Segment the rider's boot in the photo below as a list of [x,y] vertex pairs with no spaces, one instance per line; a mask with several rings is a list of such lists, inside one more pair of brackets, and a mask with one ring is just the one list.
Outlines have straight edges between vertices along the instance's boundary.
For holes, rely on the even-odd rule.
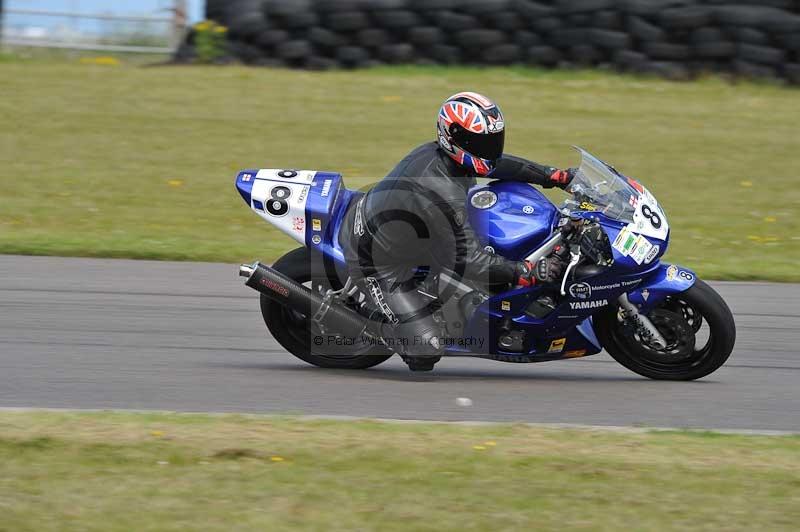
[[435,365],[441,358],[441,356],[408,356],[404,355],[402,357],[412,372],[421,372],[432,371]]

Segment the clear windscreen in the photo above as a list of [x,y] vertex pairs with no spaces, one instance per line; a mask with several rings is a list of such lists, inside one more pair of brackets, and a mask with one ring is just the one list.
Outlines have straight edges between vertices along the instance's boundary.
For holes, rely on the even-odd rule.
[[628,179],[620,174],[612,167],[581,148],[575,147],[582,157],[581,163],[567,191],[573,195],[573,199],[566,201],[566,206],[571,209],[598,211],[612,219],[632,223],[640,191],[632,186]]

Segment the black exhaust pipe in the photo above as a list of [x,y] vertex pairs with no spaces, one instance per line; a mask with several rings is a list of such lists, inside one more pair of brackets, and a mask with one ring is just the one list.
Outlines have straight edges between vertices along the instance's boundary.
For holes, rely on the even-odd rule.
[[358,338],[365,334],[374,337],[380,337],[380,324],[376,323],[348,308],[335,300],[326,299],[323,295],[313,291],[274,269],[257,262],[252,265],[240,265],[239,276],[247,277],[246,286],[253,288],[270,299],[282,305],[311,318],[320,316],[326,328],[334,332],[347,335],[353,338]]

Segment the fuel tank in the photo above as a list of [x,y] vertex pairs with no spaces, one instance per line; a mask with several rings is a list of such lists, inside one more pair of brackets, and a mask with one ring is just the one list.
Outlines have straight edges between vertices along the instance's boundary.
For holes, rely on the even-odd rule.
[[524,183],[496,181],[485,186],[479,186],[470,190],[468,201],[468,217],[483,246],[491,247],[493,252],[513,260],[522,260],[542,244],[552,232],[558,220],[558,210],[544,195],[532,186]]

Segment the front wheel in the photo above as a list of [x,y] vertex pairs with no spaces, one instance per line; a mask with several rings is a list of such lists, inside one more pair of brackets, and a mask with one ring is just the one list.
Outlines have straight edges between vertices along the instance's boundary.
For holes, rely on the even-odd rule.
[[[362,339],[352,339],[352,342],[344,338],[334,337],[330,332],[321,332],[308,316],[287,308],[261,294],[261,309],[265,324],[278,343],[293,355],[310,364],[325,368],[348,369],[365,369],[378,365],[393,355],[382,347],[363,342]],[[330,288],[330,283],[326,280],[312,278],[310,253],[306,248],[298,248],[281,257],[272,267],[295,281],[312,289],[321,291]]]
[[667,341],[667,346],[660,349],[651,346],[628,324],[622,320],[618,306],[609,307],[594,318],[595,330],[604,348],[618,362],[635,373],[652,379],[667,380],[694,380],[709,375],[723,365],[731,354],[735,341],[736,331],[733,316],[725,301],[706,283],[698,279],[693,286],[684,292],[670,296],[657,307],[650,311],[647,316]]

